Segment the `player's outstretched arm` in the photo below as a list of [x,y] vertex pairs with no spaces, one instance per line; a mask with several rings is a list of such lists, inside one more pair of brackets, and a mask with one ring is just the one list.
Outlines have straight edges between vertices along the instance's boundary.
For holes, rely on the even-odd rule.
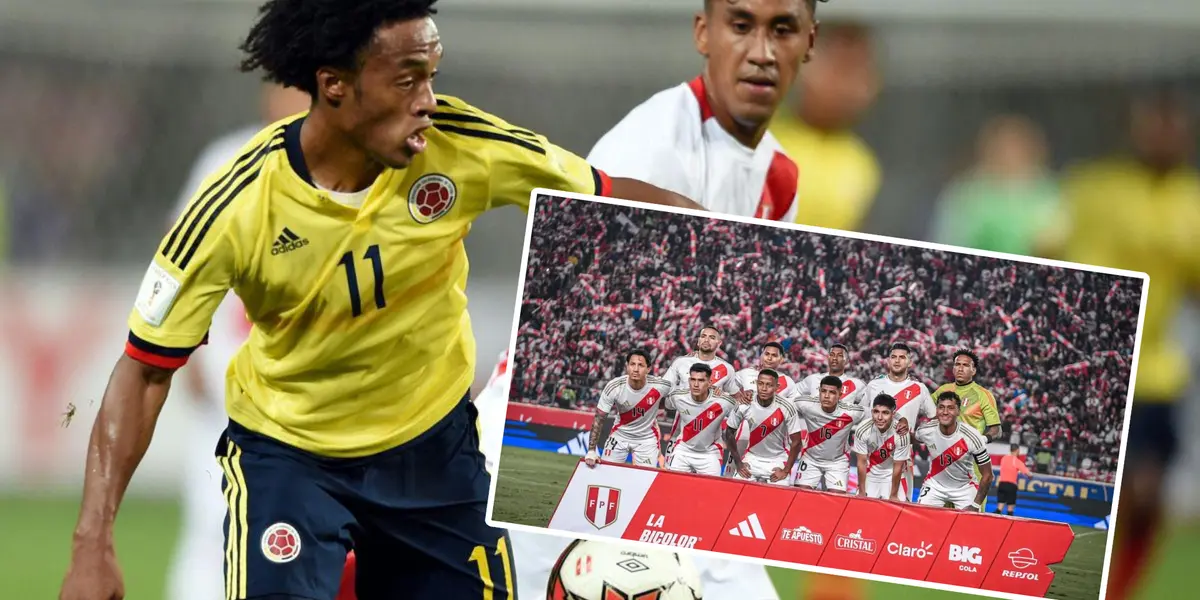
[[145,364],[123,354],[115,365],[93,426],[88,446],[82,505],[73,537],[71,563],[60,594],[60,600],[106,600],[124,598],[124,590],[113,543],[113,528],[119,506],[131,478],[149,446],[158,417],[166,399],[173,371]]
[[790,434],[790,448],[787,460],[782,470],[777,470],[772,476],[772,481],[779,481],[786,478],[792,471],[802,448],[803,440],[803,435],[798,432]]
[[976,512],[980,511],[983,504],[987,497],[994,479],[994,473],[991,464],[991,459],[986,451],[977,457],[977,462],[979,466],[980,476],[979,486],[972,508]]
[[661,205],[700,210],[706,210],[703,206],[684,196],[636,179],[622,178],[611,178],[611,195],[616,198]]
[[594,467],[599,459],[597,448],[599,438],[608,413],[598,408],[595,412],[588,442],[588,450],[584,460],[589,467]]
[[857,489],[857,496],[867,496],[867,475],[869,467],[869,457],[864,453],[858,453],[856,456],[857,480],[859,483]]
[[730,462],[735,469],[737,473],[744,477],[749,477],[750,473],[748,468],[743,462],[738,454],[737,433],[738,428],[736,424],[730,423],[728,428],[723,431],[723,438],[726,448],[729,450]]

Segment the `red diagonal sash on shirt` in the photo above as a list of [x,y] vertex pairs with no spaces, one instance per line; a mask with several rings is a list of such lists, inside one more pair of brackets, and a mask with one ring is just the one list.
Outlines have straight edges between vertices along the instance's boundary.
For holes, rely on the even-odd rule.
[[728,371],[725,365],[721,364],[712,369],[711,384],[714,386],[728,375]]
[[620,426],[628,424],[645,415],[654,405],[661,398],[661,394],[657,388],[652,388],[634,407],[627,411],[620,412],[618,416],[618,421],[614,426],[612,432],[615,433]]
[[879,448],[869,456],[869,468],[873,468],[883,463],[894,455],[895,443],[894,435],[888,437]]
[[857,389],[855,384],[851,379],[846,379],[843,383],[842,387],[842,391],[841,398],[844,399],[854,393]]
[[779,387],[776,394],[781,393],[788,387],[787,381],[787,377],[780,377],[778,381],[779,381]]
[[940,473],[959,459],[969,454],[969,450],[965,439],[961,439],[931,460],[929,477],[933,477]]
[[825,425],[809,432],[806,439],[805,452],[834,437],[840,432],[851,424],[854,419],[848,413],[835,418]]
[[747,448],[747,452],[765,439],[776,429],[784,423],[784,417],[782,409],[777,408],[774,412],[751,431],[749,441]]
[[[896,410],[898,411],[909,402],[916,398],[920,395],[920,387],[916,382],[899,391],[895,396],[896,405]],[[915,425],[910,423],[909,426],[912,427]]]
[[693,419],[683,426],[682,440],[685,442],[689,441],[694,437],[702,432],[714,422],[721,417],[724,413],[719,402],[713,402],[706,407]]

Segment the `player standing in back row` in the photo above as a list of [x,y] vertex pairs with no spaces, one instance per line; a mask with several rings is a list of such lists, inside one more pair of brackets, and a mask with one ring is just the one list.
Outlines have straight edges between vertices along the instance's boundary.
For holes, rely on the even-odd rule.
[[866,398],[864,394],[866,385],[863,380],[845,373],[849,362],[849,351],[845,345],[838,343],[830,347],[828,353],[828,366],[829,370],[825,373],[812,374],[804,378],[799,385],[798,395],[818,397],[820,382],[827,376],[837,377],[842,382],[841,401],[852,404],[861,405]]
[[851,432],[862,422],[866,414],[864,407],[840,401],[842,383],[836,376],[827,376],[820,382],[819,397],[803,396],[796,401],[796,408],[808,431],[800,461],[799,474],[794,485],[814,489],[822,488],[828,491],[846,492],[849,478],[849,458],[846,451]]
[[675,390],[689,390],[688,380],[692,366],[698,362],[711,368],[711,386],[731,395],[737,396],[743,391],[736,377],[734,368],[729,362],[715,354],[722,344],[722,336],[719,330],[711,325],[701,329],[694,352],[674,360],[668,369],[665,378]]
[[[213,312],[232,287],[255,327],[231,363],[225,394],[230,423],[215,448],[226,479],[225,585],[227,598],[330,599],[336,594],[349,548],[357,555],[356,583],[358,599],[511,596],[511,557],[504,531],[485,524],[489,479],[478,445],[474,408],[467,399],[474,376],[475,344],[466,307],[467,263],[463,237],[476,217],[492,207],[527,205],[532,187],[545,187],[692,207],[691,201],[641,182],[613,179],[543,138],[448,97],[435,97],[432,84],[442,53],[431,0],[273,0],[264,5],[244,44],[244,70],[264,69],[269,80],[306,91],[314,101],[309,112],[268,126],[207,180],[154,255],[129,317],[129,341],[110,378],[89,441],[83,499],[61,600],[108,600],[125,596],[112,537],[120,500],[150,440],[175,372],[204,340]],[[287,251],[272,251],[272,242],[281,234],[292,240]]]
[[[947,503],[953,504],[955,509],[980,512],[994,477],[986,441],[978,431],[958,419],[961,401],[955,393],[947,391],[939,395],[937,405],[937,420],[918,427],[915,432],[915,440],[926,445],[930,452],[930,469],[924,480],[919,496],[919,504],[943,507]],[[982,476],[976,481],[975,466],[988,467],[979,470]]]
[[[922,383],[910,377],[911,353],[910,347],[903,343],[898,342],[891,345],[889,349],[886,374],[869,382],[864,393],[866,398],[872,398],[884,393],[895,399],[896,403],[894,418],[897,423],[897,434],[911,437],[913,431],[920,423],[921,417],[932,419],[937,417],[937,409],[927,387]],[[912,462],[910,459],[904,470],[904,485],[907,490],[913,490],[913,475]],[[911,495],[901,499],[908,502],[913,501]]]
[[613,410],[617,411],[617,419],[605,443],[603,459],[607,462],[624,463],[631,455],[635,465],[653,467],[658,465],[660,453],[660,434],[657,419],[659,405],[673,390],[668,380],[649,375],[649,358],[643,350],[633,350],[626,357],[626,375],[615,378],[606,385],[599,399],[588,444],[588,450],[585,460],[589,466],[594,466],[599,459],[596,450],[602,427]]
[[777,394],[784,399],[792,400],[798,395],[798,384],[789,376],[778,371],[784,360],[783,346],[777,342],[766,342],[762,348],[758,368],[748,367],[736,372],[736,378],[739,385],[743,390],[750,390],[755,388],[758,374],[763,369],[769,369],[779,373],[779,384]]
[[815,14],[816,0],[704,0],[703,10],[694,16],[694,40],[696,51],[706,59],[700,76],[658,93],[636,107],[598,141],[587,158],[600,168],[616,175],[637,177],[690,197],[714,212],[792,222],[795,218],[799,169],[766,128],[788,93],[802,63],[809,60],[818,29]]
[[854,451],[857,456],[857,466],[859,486],[858,495],[878,499],[899,500],[903,497],[911,497],[911,490],[905,487],[903,473],[907,461],[911,460],[911,447],[909,436],[896,434],[894,421],[895,399],[885,394],[879,394],[872,401],[871,420],[862,422],[854,431]]
[[721,476],[722,450],[716,443],[723,431],[721,426],[739,405],[736,400],[711,387],[711,368],[701,363],[697,363],[692,366],[689,376],[689,391],[676,390],[663,402],[666,409],[676,411],[675,425],[672,431],[672,445],[668,456],[667,469],[713,476]]
[[756,393],[753,401],[739,405],[726,421],[728,426],[724,431],[725,443],[731,448],[735,447],[735,436],[741,424],[745,423],[749,438],[745,453],[737,452],[731,453],[729,466],[733,466],[734,478],[788,486],[788,480],[802,445],[802,424],[794,404],[777,396],[778,373],[765,368],[758,376]]

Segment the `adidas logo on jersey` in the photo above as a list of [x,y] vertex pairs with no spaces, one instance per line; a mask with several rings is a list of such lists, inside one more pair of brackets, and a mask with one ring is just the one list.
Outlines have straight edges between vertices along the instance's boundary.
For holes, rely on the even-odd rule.
[[752,513],[748,518],[739,522],[738,526],[730,529],[728,533],[732,536],[737,537],[745,537],[765,540],[766,537],[758,517],[756,513]]
[[298,236],[285,226],[282,232],[273,244],[271,252],[272,255],[277,255],[285,253],[301,248],[310,242],[306,239]]

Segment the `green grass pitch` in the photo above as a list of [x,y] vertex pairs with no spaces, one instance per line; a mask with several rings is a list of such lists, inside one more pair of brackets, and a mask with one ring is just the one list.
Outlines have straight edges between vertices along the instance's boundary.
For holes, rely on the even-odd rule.
[[[554,454],[521,448],[505,447],[501,457],[494,512],[494,518],[500,521],[538,526],[545,526],[578,460],[575,456]],[[1099,584],[1103,563],[1106,539],[1103,531],[1087,528],[1075,528],[1076,538],[1064,562],[1055,566],[1056,575],[1048,596],[1065,600],[1094,600],[1099,597]],[[1165,560],[1142,598],[1156,598],[1167,589],[1178,589],[1170,584],[1181,579],[1187,567],[1171,558],[1175,547],[1187,547],[1193,555],[1200,550],[1200,540],[1177,537],[1161,555]],[[928,599],[943,600],[978,597],[968,594],[931,590],[903,585],[871,582],[868,586],[868,597],[892,600]],[[784,600],[797,599],[805,573],[782,568],[768,568]]]
[[[8,496],[0,496],[0,599],[47,600],[56,598],[69,556],[72,530],[78,513],[78,496]],[[121,510],[116,529],[117,550],[130,600],[172,600],[164,597],[167,571],[178,535],[181,519],[179,503],[172,499],[149,499],[128,497]],[[577,458],[537,453],[505,447],[498,493],[497,518],[528,522],[513,516],[514,507],[522,505],[549,515]],[[1189,575],[1200,561],[1200,537],[1183,527],[1173,527],[1171,537],[1165,542],[1139,600],[1194,597]],[[868,600],[964,599],[978,596],[926,590],[902,585],[870,583],[867,588]],[[806,575],[802,572],[771,568],[771,574],[784,600],[795,600]],[[1098,533],[1077,539],[1073,554],[1084,548],[1087,554],[1102,557],[1104,536]],[[1095,573],[1079,570],[1072,576],[1095,581],[1099,576],[1099,557],[1087,562]],[[1091,595],[1073,593],[1069,598],[1096,598],[1093,583]],[[1055,582],[1064,582],[1065,572]],[[520,504],[512,502],[519,496]]]

